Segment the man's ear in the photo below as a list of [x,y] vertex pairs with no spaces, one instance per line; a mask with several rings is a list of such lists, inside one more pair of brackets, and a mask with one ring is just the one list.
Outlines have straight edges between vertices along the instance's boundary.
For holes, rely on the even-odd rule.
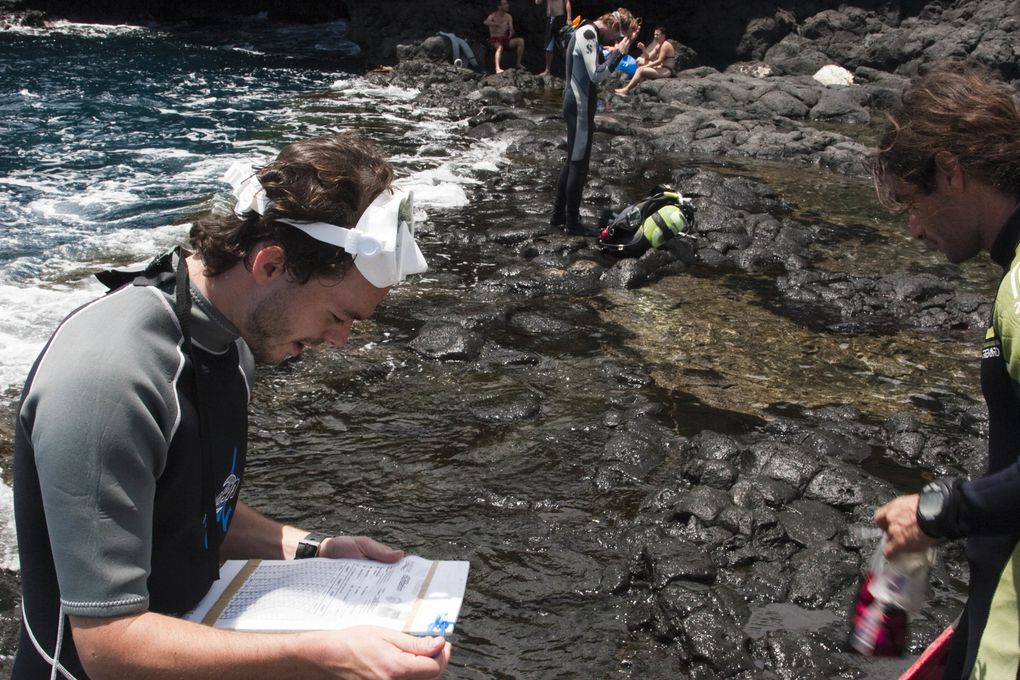
[[254,280],[260,284],[269,282],[279,276],[285,275],[286,253],[280,245],[269,245],[259,249],[253,256],[251,269]]
[[940,151],[936,153],[934,160],[937,174],[942,176],[947,186],[957,189],[962,189],[965,185],[965,176],[957,156],[948,151]]

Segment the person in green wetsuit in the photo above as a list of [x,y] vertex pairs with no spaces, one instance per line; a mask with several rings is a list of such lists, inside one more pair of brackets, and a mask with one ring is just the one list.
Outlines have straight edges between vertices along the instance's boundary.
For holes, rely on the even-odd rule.
[[1015,678],[1020,670],[1020,643],[1017,589],[1020,584],[1020,356],[1020,114],[1016,92],[973,63],[948,61],[913,81],[889,116],[889,124],[875,155],[875,181],[883,202],[908,216],[912,236],[930,242],[955,264],[986,251],[1003,271],[981,353],[981,384],[988,411],[988,467],[982,477],[939,479],[925,486],[921,493],[898,497],[876,510],[875,521],[886,533],[886,555],[925,548],[943,540],[965,538],[970,574],[967,602],[953,637],[944,678]]

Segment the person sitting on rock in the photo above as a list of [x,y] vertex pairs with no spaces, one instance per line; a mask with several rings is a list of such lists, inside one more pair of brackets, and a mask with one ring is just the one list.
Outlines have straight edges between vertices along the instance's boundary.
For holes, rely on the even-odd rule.
[[487,16],[483,23],[490,29],[490,43],[495,51],[495,73],[502,73],[504,69],[501,66],[502,53],[505,48],[511,48],[516,50],[516,67],[521,69],[524,46],[524,40],[514,35],[513,20],[509,12],[509,0],[498,0],[496,10]]
[[676,51],[672,44],[667,40],[664,28],[659,26],[654,29],[654,41],[646,48],[642,43],[638,43],[638,47],[643,51],[642,55],[637,58],[638,68],[626,86],[615,90],[616,94],[626,96],[640,82],[645,79],[653,79],[666,78],[673,75],[676,59]]

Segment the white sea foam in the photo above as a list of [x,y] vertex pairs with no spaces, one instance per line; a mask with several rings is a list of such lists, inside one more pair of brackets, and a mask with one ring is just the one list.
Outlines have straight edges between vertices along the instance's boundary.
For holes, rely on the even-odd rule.
[[[162,119],[159,132],[120,141],[107,136],[118,124],[81,124],[78,112],[63,105],[49,108],[48,97],[61,97],[41,86],[19,90],[20,102],[53,132],[53,144],[32,146],[28,160],[0,177],[0,214],[8,227],[0,232],[0,393],[12,399],[51,332],[71,310],[104,293],[92,273],[105,268],[134,266],[184,240],[189,225],[175,224],[208,207],[233,207],[222,174],[236,160],[264,164],[288,141],[348,129],[366,130],[388,151],[396,172],[398,185],[415,193],[415,219],[426,227],[430,213],[467,205],[469,190],[503,168],[510,137],[477,141],[466,136],[467,123],[449,121],[444,110],[409,104],[419,91],[377,83],[364,77],[325,75],[314,70],[277,66],[268,79],[285,74],[284,87],[240,69],[226,78],[202,69],[168,79],[163,89],[136,103]],[[139,33],[158,41],[159,33],[148,28],[59,22],[44,29],[14,28],[9,32],[104,37]],[[0,567],[18,569],[10,488],[0,483]],[[242,40],[226,49],[239,53],[262,54],[263,45]],[[434,265],[450,260],[447,253],[429,252]]]
[[405,102],[419,94],[419,90],[388,85],[378,85],[366,79],[358,77],[345,77],[332,82],[331,89],[343,91],[356,100],[369,101],[373,99],[384,99],[399,102]]
[[125,35],[146,32],[146,28],[138,26],[77,23],[64,20],[48,21],[44,27],[24,26],[13,25],[4,27],[0,32],[28,35],[50,35],[57,34],[76,35],[94,37],[105,37],[113,35]]
[[16,536],[14,522],[13,494],[11,488],[0,482],[0,568],[16,571],[20,570],[20,565],[16,545]]
[[0,271],[0,325],[0,390],[19,385],[23,382],[33,361],[53,330],[70,311],[103,293],[104,289],[93,277],[93,272],[116,266],[131,266],[148,260],[152,255],[169,248],[183,239],[186,226],[175,225],[151,230],[122,229],[102,234],[87,235],[71,244],[55,248],[42,255],[25,256],[6,263]]
[[[274,93],[237,81],[238,96],[209,96],[205,77],[196,73],[188,83],[171,85],[170,89],[188,89],[175,109],[160,110],[195,117],[203,123],[189,128],[188,138],[200,144],[231,145],[234,153],[207,155],[175,147],[143,146],[129,152],[138,161],[78,171],[68,159],[94,167],[106,152],[79,145],[72,138],[62,155],[46,160],[46,173],[17,171],[0,178],[0,196],[8,206],[8,221],[17,228],[0,235],[0,244],[10,253],[28,253],[0,263],[0,391],[20,384],[49,333],[69,311],[102,292],[90,275],[103,267],[144,260],[182,240],[188,225],[151,228],[145,221],[150,207],[168,216],[187,215],[228,202],[229,188],[220,180],[225,169],[236,160],[264,164],[280,149],[278,139],[326,133],[340,129],[364,127],[366,120],[383,121],[385,135],[396,135],[398,147],[414,151],[391,155],[399,186],[415,193],[416,219],[424,223],[432,211],[461,207],[469,203],[468,190],[502,168],[509,139],[469,140],[463,134],[467,124],[448,121],[442,110],[408,106],[416,91],[351,76],[335,80],[331,86],[341,110],[325,109],[322,97],[287,97],[258,115],[295,134],[231,138],[230,128],[216,121],[212,113],[243,100],[273,99]],[[65,30],[92,30],[78,24]],[[173,169],[173,173],[161,174],[164,167]]]
[[[13,399],[49,335],[70,311],[105,292],[92,273],[105,268],[134,266],[184,240],[188,224],[172,224],[226,199],[228,188],[220,179],[232,161],[267,162],[286,141],[347,128],[374,127],[397,137],[405,131],[412,146],[451,138],[454,126],[429,120],[437,112],[408,106],[407,100],[417,93],[403,88],[373,85],[365,79],[276,66],[264,77],[239,68],[228,76],[200,68],[180,74],[169,71],[161,89],[144,88],[146,94],[122,103],[109,94],[82,103],[103,108],[102,122],[68,105],[67,92],[51,89],[49,81],[19,86],[14,102],[51,135],[45,143],[26,145],[21,162],[11,164],[0,179],[0,216],[6,226],[0,233],[0,392],[4,399]],[[425,154],[409,157],[399,175],[418,188],[417,218],[424,221],[430,208],[463,204],[472,161],[455,156],[431,158]],[[56,22],[44,28],[13,27],[6,32],[33,35],[106,38],[134,34],[158,42],[160,33],[149,28]],[[18,569],[11,489],[0,482],[0,568]],[[257,41],[239,40],[237,45],[224,47],[236,55],[270,53]],[[140,107],[160,121],[150,130],[116,115],[136,116]],[[324,52],[333,50],[335,41],[324,39],[321,26],[312,35]]]
[[461,183],[457,182],[454,174],[449,168],[444,167],[433,171],[427,171],[416,173],[398,182],[399,186],[414,193],[415,201],[419,206],[435,208],[439,209],[459,207],[468,204],[468,197]]

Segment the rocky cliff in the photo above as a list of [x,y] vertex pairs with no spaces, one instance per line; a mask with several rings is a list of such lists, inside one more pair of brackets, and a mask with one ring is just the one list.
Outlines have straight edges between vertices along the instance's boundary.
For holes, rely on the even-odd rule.
[[[762,60],[773,49],[813,63],[822,56],[852,68],[858,65],[886,69],[917,57],[924,50],[961,54],[972,53],[986,32],[1000,36],[987,42],[984,56],[1010,71],[1014,42],[1004,38],[1013,32],[1019,4],[1011,0],[934,0],[855,0],[832,8],[833,3],[820,0],[723,0],[711,3],[689,0],[666,3],[643,0],[626,0],[620,3],[598,1],[573,3],[578,12],[591,19],[622,4],[644,19],[646,26],[663,24],[669,35],[695,51],[701,63],[718,67],[737,61]],[[75,0],[7,0],[0,5],[9,15],[31,10],[49,17],[96,21],[156,22],[230,15],[266,14],[271,20],[309,22],[350,19],[354,38],[362,47],[367,67],[395,62],[397,44],[416,42],[443,29],[484,45],[485,33],[481,21],[494,5],[493,0],[461,0],[457,2],[432,2],[420,0],[339,0],[327,4],[314,0],[222,0],[214,5],[201,0],[96,0],[85,4]],[[528,0],[511,0],[511,10],[520,33],[533,48],[527,51],[528,67],[539,66],[545,7]],[[943,26],[942,31],[917,30],[929,25]]]

